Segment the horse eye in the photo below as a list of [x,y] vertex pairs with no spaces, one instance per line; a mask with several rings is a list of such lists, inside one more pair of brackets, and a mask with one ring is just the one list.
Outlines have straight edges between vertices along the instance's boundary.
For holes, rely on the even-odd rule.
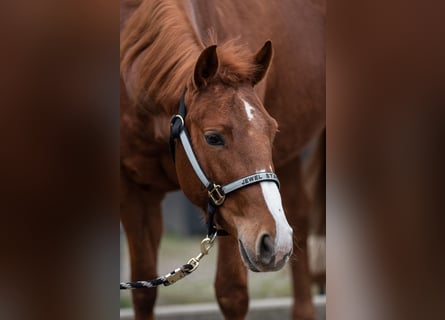
[[205,134],[205,137],[207,144],[214,146],[223,146],[225,143],[223,138],[220,134],[216,133],[209,133]]

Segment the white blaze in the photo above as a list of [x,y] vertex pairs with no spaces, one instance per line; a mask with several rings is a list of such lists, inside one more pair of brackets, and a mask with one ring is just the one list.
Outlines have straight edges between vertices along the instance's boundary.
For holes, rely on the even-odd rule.
[[254,109],[248,102],[243,99],[242,100],[244,104],[244,105],[248,120],[251,121],[252,121],[254,117],[253,113]]
[[276,226],[276,237],[275,241],[276,251],[278,262],[283,256],[291,251],[293,244],[292,233],[292,229],[289,225],[286,218],[282,205],[281,197],[276,183],[269,181],[261,182],[260,184],[265,201],[270,212],[275,222]]

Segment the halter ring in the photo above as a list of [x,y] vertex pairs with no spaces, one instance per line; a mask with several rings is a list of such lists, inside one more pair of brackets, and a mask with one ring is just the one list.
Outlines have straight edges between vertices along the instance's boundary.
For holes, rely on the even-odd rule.
[[181,123],[181,127],[182,129],[185,125],[185,122],[183,117],[179,114],[177,114],[173,116],[172,117],[170,121],[171,125],[173,125],[175,123],[176,119],[180,119]]
[[211,187],[212,188],[208,190],[208,194],[210,198],[216,206],[219,206],[223,204],[225,200],[225,196],[226,197],[220,185],[212,184]]

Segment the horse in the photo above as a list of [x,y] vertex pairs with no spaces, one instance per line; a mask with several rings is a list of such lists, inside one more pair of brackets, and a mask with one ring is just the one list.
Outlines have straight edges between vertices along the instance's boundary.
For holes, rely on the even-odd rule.
[[[314,319],[306,248],[309,224],[310,198],[306,190],[302,165],[302,151],[310,141],[322,140],[325,124],[325,58],[324,35],[325,16],[323,4],[308,0],[254,1],[121,0],[121,46],[120,50],[121,130],[120,166],[121,170],[121,221],[125,231],[129,248],[132,280],[152,279],[157,276],[157,253],[162,234],[161,202],[167,192],[181,189],[191,202],[201,209],[210,226],[227,235],[218,237],[217,269],[214,283],[217,302],[225,319],[245,319],[248,309],[247,271],[264,272],[280,270],[289,260],[292,271],[294,302],[292,312],[293,319]],[[132,297],[136,320],[154,319],[153,311],[157,290],[152,288],[132,291]],[[182,133],[172,136],[172,127],[179,127]],[[324,178],[320,176],[314,185],[321,185]],[[214,210],[210,218],[210,203]]]

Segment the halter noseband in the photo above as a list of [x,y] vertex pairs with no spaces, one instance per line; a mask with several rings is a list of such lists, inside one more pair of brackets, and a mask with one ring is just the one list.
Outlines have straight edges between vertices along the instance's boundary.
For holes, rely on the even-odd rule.
[[209,196],[208,211],[209,216],[207,224],[208,226],[208,236],[213,235],[217,232],[220,236],[228,234],[222,230],[217,230],[214,224],[214,215],[216,212],[216,207],[220,206],[224,203],[227,194],[250,185],[266,181],[272,181],[276,183],[278,187],[280,186],[279,181],[275,173],[271,172],[261,172],[246,176],[222,186],[213,182],[208,179],[200,166],[193,150],[185,124],[186,108],[184,98],[185,100],[185,91],[181,97],[178,113],[171,118],[170,125],[170,151],[174,162],[175,160],[175,139],[179,138],[182,144],[188,159],[201,183],[206,187]]

